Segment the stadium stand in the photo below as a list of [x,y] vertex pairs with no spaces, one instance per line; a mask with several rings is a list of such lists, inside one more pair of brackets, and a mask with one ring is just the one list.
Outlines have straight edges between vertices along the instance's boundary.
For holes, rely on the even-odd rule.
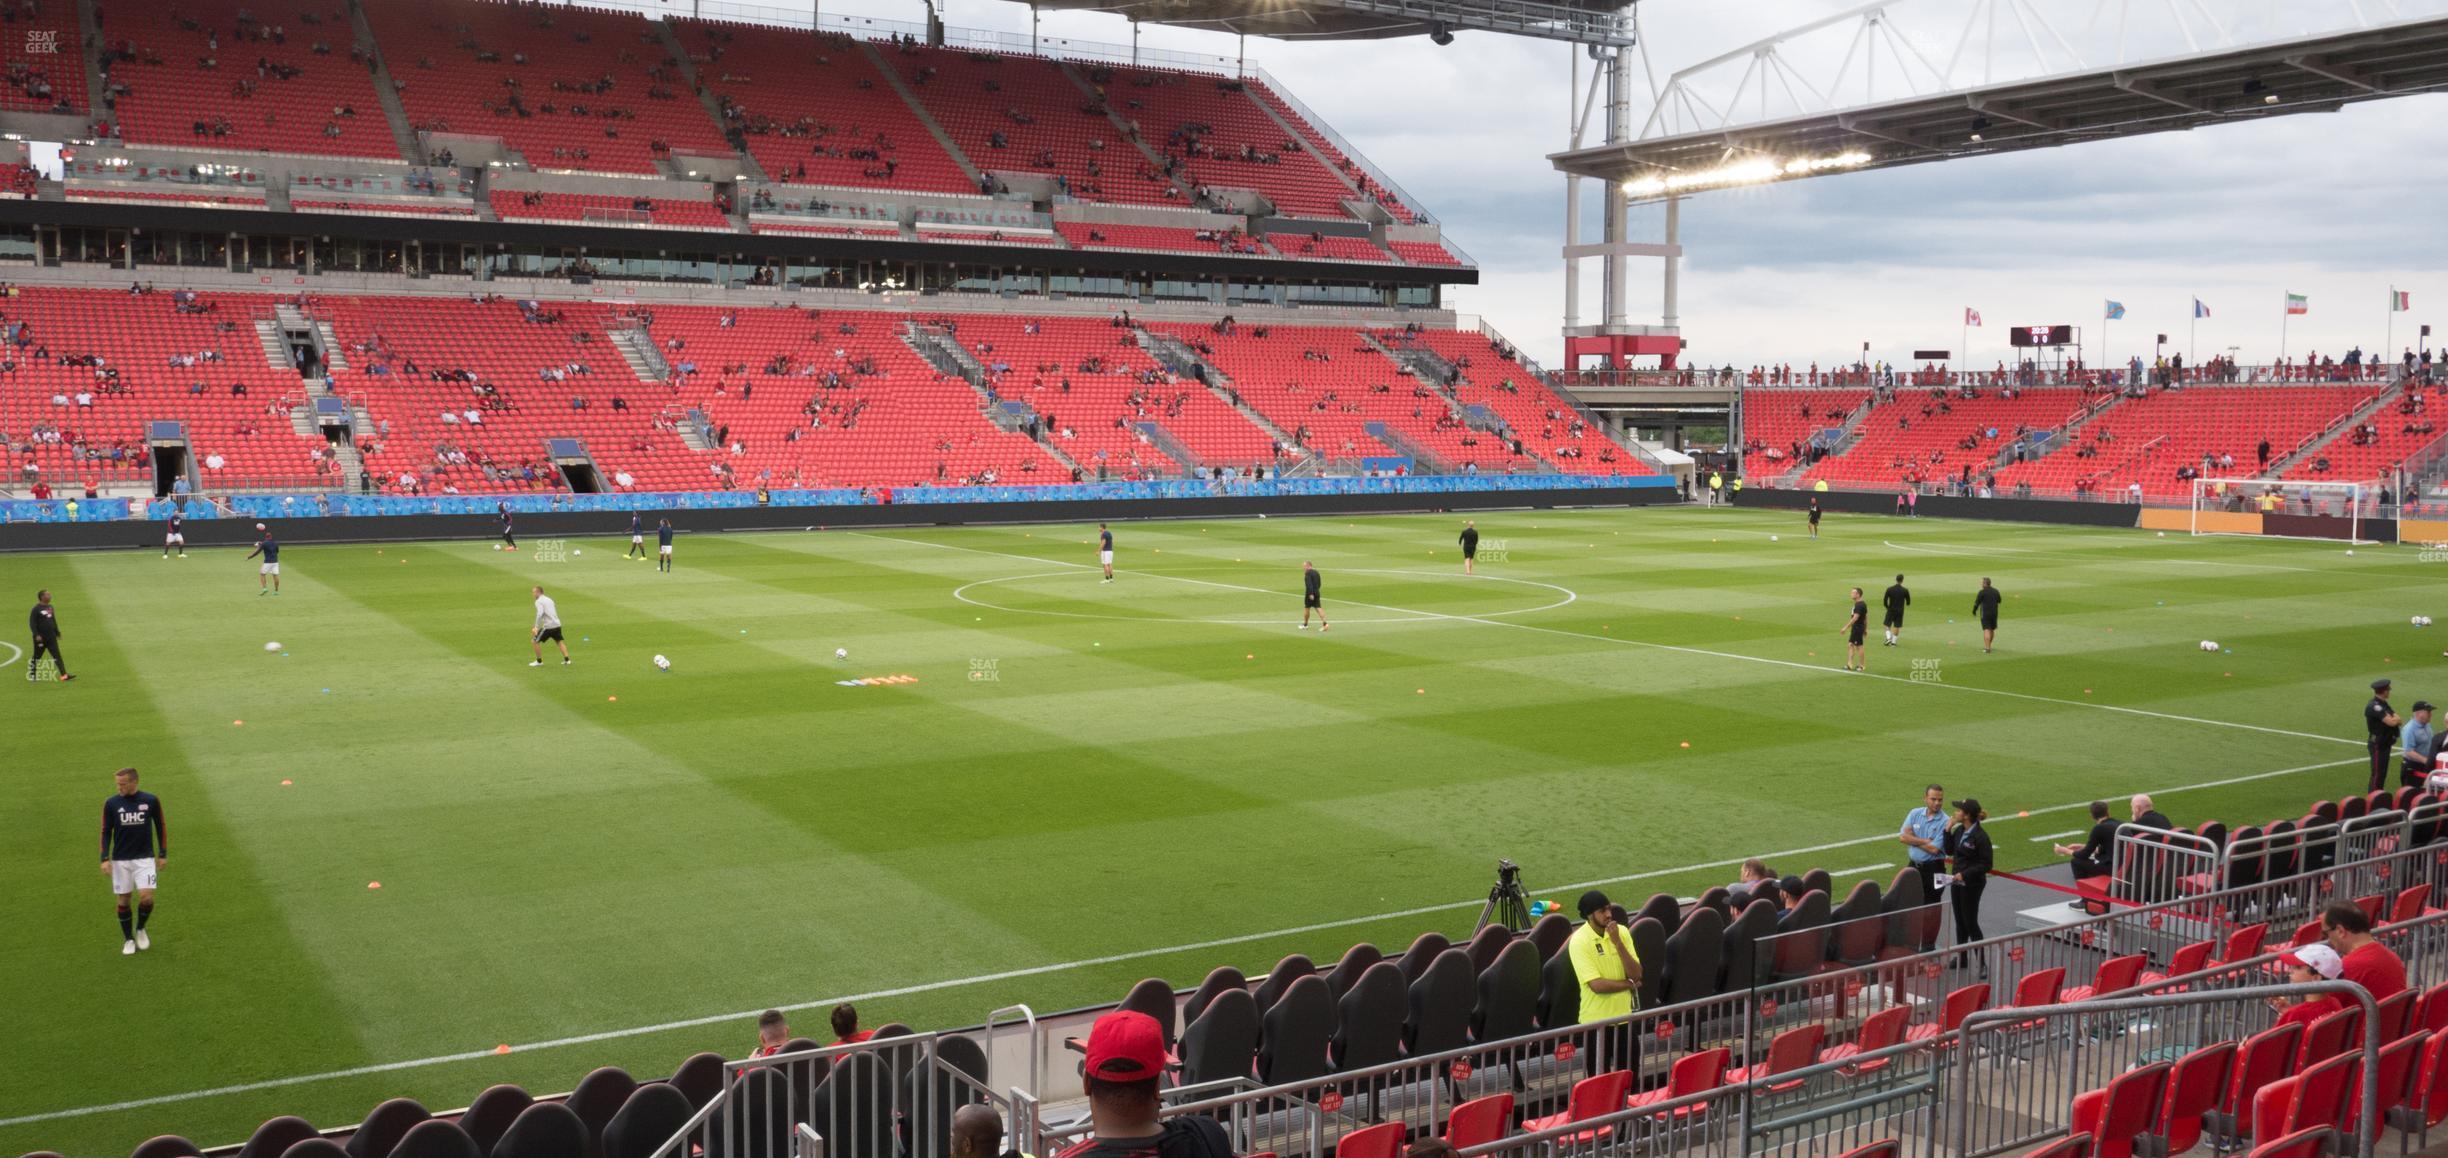
[[269,299],[202,297],[93,289],[19,289],[0,301],[7,344],[0,346],[0,440],[10,447],[9,480],[29,487],[38,477],[60,492],[85,482],[149,482],[154,474],[146,423],[166,419],[184,422],[187,445],[207,488],[332,486],[335,481],[322,441],[298,435],[290,415],[307,394],[296,373],[267,365],[254,333],[252,305]]
[[1443,245],[1433,242],[1390,240],[1387,244],[1397,257],[1409,264],[1433,266],[1459,266],[1464,263]]
[[260,209],[266,207],[266,199],[259,194],[219,192],[203,187],[173,191],[114,189],[78,187],[66,190],[65,197],[71,201],[116,201],[196,205],[214,207]]
[[1297,234],[1275,233],[1267,236],[1266,242],[1284,256],[1303,259],[1374,262],[1392,262],[1392,256],[1367,238],[1316,234]]
[[1170,180],[1154,166],[1082,85],[1068,65],[1057,60],[932,48],[901,41],[875,48],[971,163],[984,173],[1007,172],[1040,174],[1055,178],[1068,196],[1082,201],[1188,205],[1188,184]]
[[1219,230],[1140,225],[1073,222],[1059,222],[1055,228],[1072,247],[1084,249],[1124,249],[1169,252],[1262,255],[1264,251],[1256,239],[1238,230]]
[[104,29],[113,109],[123,139],[136,143],[309,155],[398,158],[396,140],[374,84],[370,54],[358,44],[347,6],[335,0],[182,0],[177,5],[110,5]]
[[726,124],[772,180],[793,184],[975,194],[979,189],[881,73],[861,42],[843,35],[676,18],[672,26],[695,64],[700,84],[717,97]]
[[2418,386],[2383,400],[2384,404],[2312,450],[2281,476],[2291,480],[2367,481],[2379,479],[2437,443],[2441,437],[2436,417],[2428,410],[2432,391]]
[[1557,469],[1569,474],[1630,475],[1654,473],[1646,463],[1590,428],[1570,402],[1556,393],[1495,340],[1481,334],[1424,328],[1381,336],[1387,346],[1413,344],[1432,351],[1457,371],[1448,387],[1455,400],[1465,406],[1482,406],[1496,415],[1520,438]]
[[490,202],[496,216],[506,220],[519,219],[573,221],[595,224],[648,225],[661,228],[731,231],[732,224],[715,202],[646,197],[525,191],[496,188],[489,191]]
[[[2122,398],[2087,421],[2068,445],[2036,460],[1999,470],[1998,481],[2004,488],[2028,484],[2037,492],[2121,495],[2138,482],[2146,498],[2181,499],[2191,495],[2191,482],[2178,471],[2189,468],[2210,476],[2244,477],[2259,474],[2258,444],[2270,442],[2273,461],[2291,452],[2375,397],[2375,387],[2347,385],[2271,386],[2194,386]],[[2235,466],[2220,466],[2230,456]]]
[[428,0],[422,3],[369,3],[367,14],[413,130],[499,137],[536,169],[652,174],[677,150],[719,156],[733,153],[653,22],[636,15],[573,7],[546,8],[465,0]]
[[1796,389],[1752,388],[1743,393],[1744,476],[1754,484],[1789,473],[1809,451],[1809,441],[1822,430],[1839,427],[1850,414],[1873,396],[1869,389]]
[[456,203],[425,203],[403,200],[345,200],[302,199],[293,197],[291,204],[293,210],[300,212],[332,212],[383,215],[398,215],[444,217],[473,217],[477,213],[471,205]]
[[1967,468],[1975,479],[1987,470],[1991,459],[2023,430],[2055,426],[2083,404],[2083,391],[2068,388],[1973,388],[1898,390],[1874,406],[1858,425],[1858,441],[1847,451],[1824,459],[1802,475],[1802,486],[1824,479],[1831,483],[1886,487],[1908,482],[1923,483],[1953,481]]
[[1000,398],[1027,404],[1056,425],[1051,438],[1084,467],[1108,462],[1116,473],[1173,473],[1176,467],[1135,428],[1151,422],[1182,443],[1202,465],[1274,466],[1274,440],[1200,383],[1175,379],[1136,343],[1130,330],[1092,319],[1062,318],[1022,319],[988,315],[957,320],[956,338],[986,366]]
[[20,0],[0,11],[0,77],[0,110],[63,114],[82,113],[88,109],[87,77],[79,54],[83,38],[78,26],[76,5],[68,0]]
[[1358,195],[1295,140],[1248,93],[1244,80],[1210,74],[1136,68],[1093,66],[1081,71],[1094,90],[1126,123],[1136,126],[1138,139],[1167,159],[1189,185],[1253,189],[1287,216],[1344,219],[1350,216],[1342,203]]
[[752,233],[801,234],[819,236],[835,236],[897,240],[902,239],[903,231],[897,226],[869,225],[819,224],[767,220],[756,220],[751,223]]
[[1263,80],[1252,78],[1245,82],[1254,98],[1269,108],[1366,195],[1383,207],[1400,222],[1410,224],[1419,221],[1417,212],[1379,184],[1355,160],[1332,144],[1321,130],[1298,112],[1285,97]]
[[1004,245],[1019,245],[1060,248],[1063,244],[1055,234],[1019,231],[930,228],[916,230],[918,240],[927,242]]

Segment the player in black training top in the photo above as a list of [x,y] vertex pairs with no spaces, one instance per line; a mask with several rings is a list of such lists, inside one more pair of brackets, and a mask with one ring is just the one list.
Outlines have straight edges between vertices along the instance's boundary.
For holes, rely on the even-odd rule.
[[1312,609],[1316,612],[1321,632],[1328,630],[1329,625],[1322,607],[1322,579],[1312,562],[1304,561],[1303,590],[1303,618],[1300,629],[1306,630]]
[[183,514],[174,509],[168,518],[165,537],[164,558],[170,558],[174,546],[179,557],[184,558]]
[[672,571],[673,541],[674,532],[668,517],[658,521],[658,571],[667,572]]
[[259,567],[259,595],[278,595],[280,587],[279,545],[264,524],[258,523],[255,528],[261,536],[255,548],[247,558],[254,559],[260,556],[262,561]]
[[1466,520],[1465,527],[1459,536],[1459,541],[1465,566],[1465,575],[1473,573],[1476,552],[1480,537],[1475,528],[1475,522]]
[[1904,575],[1898,574],[1894,584],[1883,593],[1883,626],[1885,631],[1884,646],[1899,646],[1905,610],[1911,602],[1910,592],[1904,585]]
[[631,545],[624,559],[633,558],[644,562],[648,557],[644,542],[642,515],[633,512],[630,530]]
[[497,504],[501,535],[506,550],[517,550],[513,525],[513,514],[505,499]]
[[57,679],[63,683],[77,678],[68,672],[58,646],[60,631],[49,591],[41,590],[29,616],[29,625],[32,644],[28,659],[28,679],[33,681],[42,656],[47,652],[58,670]]
[[1849,671],[1866,671],[1866,657],[1864,653],[1867,624],[1867,607],[1863,599],[1863,590],[1858,587],[1850,588],[1851,613],[1843,628],[1847,644],[1847,658],[1845,669]]
[[[153,910],[157,869],[167,863],[167,825],[158,797],[138,789],[138,771],[132,767],[119,770],[115,777],[117,791],[103,803],[100,833],[101,871],[111,878],[118,923],[123,934],[123,956],[151,947],[146,927]],[[131,895],[134,899],[134,912],[131,916]]]
[[1815,540],[1818,536],[1822,513],[1818,498],[1814,494],[1809,500],[1807,520],[1809,537]]
[[1994,638],[2002,596],[1993,586],[1990,577],[1983,577],[1975,599],[1973,611],[1978,618],[1983,636],[1983,653],[1993,652]]
[[1099,526],[1099,560],[1103,570],[1103,577],[1100,583],[1111,583],[1114,577],[1113,566],[1113,537],[1107,525],[1101,522]]

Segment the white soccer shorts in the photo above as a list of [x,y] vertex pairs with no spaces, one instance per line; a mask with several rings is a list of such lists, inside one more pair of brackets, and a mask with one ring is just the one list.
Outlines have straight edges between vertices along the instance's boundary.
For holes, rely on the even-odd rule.
[[1113,561],[1113,552],[1109,551],[1101,551],[1099,554],[1099,560],[1102,565],[1110,567]]
[[140,859],[111,861],[111,876],[114,895],[126,895],[139,891],[147,891],[156,889],[156,861],[150,857]]
[[259,568],[259,573],[265,575],[276,576],[280,574],[280,565],[277,563],[262,563]]
[[662,545],[658,548],[661,555],[668,556],[672,554],[673,550],[672,545]]
[[632,545],[643,545],[643,535],[632,535]]
[[183,534],[175,533],[166,535],[166,545],[183,545],[184,541]]

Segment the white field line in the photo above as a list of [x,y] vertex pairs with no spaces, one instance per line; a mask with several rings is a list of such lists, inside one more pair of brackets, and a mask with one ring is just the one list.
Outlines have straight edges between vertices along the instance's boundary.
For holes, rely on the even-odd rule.
[[[2222,729],[2250,731],[2325,742],[2360,746],[2357,740],[2233,721],[2220,721],[2131,707],[2064,699],[1960,684],[1912,680],[1897,676],[1863,672],[1855,673],[1821,665],[1567,630],[1478,616],[1440,613],[1343,600],[1350,605],[1459,622],[1465,622],[1678,653],[1778,666],[1807,672],[1958,691],[2189,723]],[[1088,565],[976,548],[858,532],[848,532],[863,537],[1030,562],[1084,568]],[[1164,576],[1179,581],[1264,594],[1284,594],[1265,589],[1177,576]]]
[[[2127,565],[2133,563],[2153,563],[2175,565],[2226,567],[2256,570],[2274,570],[2318,574],[2329,574],[2321,569],[2278,564],[2251,563],[2224,561],[2167,559],[2145,559],[2107,560],[2089,560],[2097,564]],[[2074,560],[2078,558],[2062,552],[2051,552],[2034,549],[1987,548],[1976,551],[1903,544],[1881,539],[1883,545],[1895,550],[1915,553],[1946,556],[1980,558],[1994,551],[2006,551]]]
[[2032,843],[2059,839],[2083,834],[2085,830],[2077,830],[2040,835],[2028,838]]
[[[1258,942],[1483,906],[1484,897],[1157,948],[1152,948],[775,1006],[786,1012],[914,995]],[[0,1127],[103,1114],[354,1077],[496,1057],[497,1047],[462,1052],[46,1112],[0,1119]],[[511,1045],[512,1053],[538,1051],[727,1023],[744,1025],[761,1010],[746,1010]],[[1729,858],[1582,882],[1541,887],[1539,891],[1564,893],[1740,865],[1744,858]],[[2360,757],[2151,790],[2154,797],[2192,790],[2238,784],[2363,763]],[[1766,859],[1782,859],[1896,840],[1894,832],[1754,855]],[[2088,808],[2089,800],[2026,810],[2031,816]],[[1841,877],[1891,867],[1884,863],[1830,874]],[[2009,823],[2018,818],[2000,818],[1993,823]]]

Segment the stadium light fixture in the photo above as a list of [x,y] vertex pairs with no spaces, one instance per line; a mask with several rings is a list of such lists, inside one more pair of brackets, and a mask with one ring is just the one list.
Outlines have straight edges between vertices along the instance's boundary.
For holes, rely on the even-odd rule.
[[1712,169],[1642,178],[1625,182],[1622,188],[1627,195],[1646,197],[1705,189],[1765,183],[1785,178],[1807,176],[1827,171],[1855,168],[1869,163],[1873,159],[1867,152],[1849,151],[1829,156],[1784,160],[1768,157],[1750,159]]

